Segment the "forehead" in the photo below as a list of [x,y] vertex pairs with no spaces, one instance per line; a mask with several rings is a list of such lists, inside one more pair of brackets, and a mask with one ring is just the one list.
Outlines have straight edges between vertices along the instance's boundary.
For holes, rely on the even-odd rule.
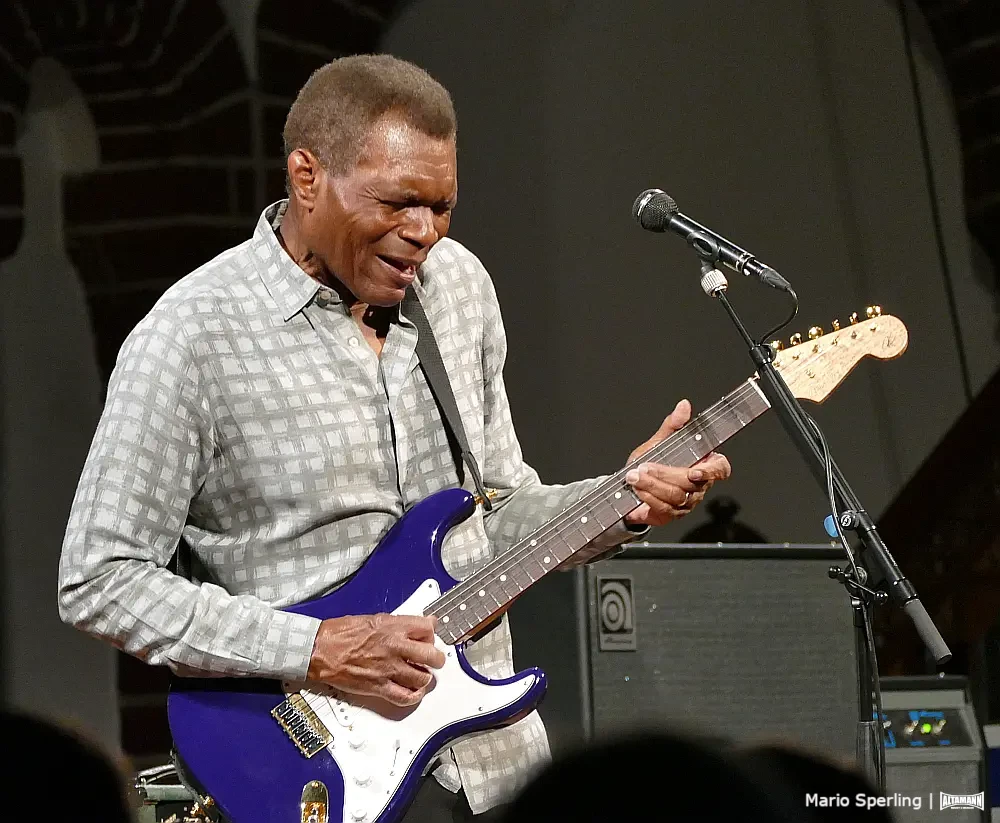
[[355,172],[369,179],[445,188],[450,190],[456,186],[457,174],[456,144],[454,138],[438,138],[429,136],[410,125],[398,116],[386,115],[374,123],[363,145]]

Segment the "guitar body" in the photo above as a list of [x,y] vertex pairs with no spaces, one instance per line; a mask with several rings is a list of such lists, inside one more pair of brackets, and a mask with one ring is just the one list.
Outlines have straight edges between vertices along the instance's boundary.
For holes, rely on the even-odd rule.
[[[435,684],[418,706],[402,709],[376,700],[352,699],[319,685],[244,678],[183,680],[168,697],[168,718],[177,754],[199,791],[212,797],[220,812],[233,823],[285,823],[299,819],[303,788],[312,781],[321,781],[329,795],[329,821],[351,823],[391,823],[400,819],[416,792],[422,774],[436,754],[460,738],[517,721],[536,706],[545,692],[545,674],[533,668],[507,679],[490,681],[473,670],[464,656],[463,642],[451,647],[438,637],[435,644],[447,655],[444,667],[435,671]],[[322,619],[380,612],[416,615],[458,583],[445,572],[440,553],[446,532],[473,512],[473,496],[461,489],[449,489],[428,497],[412,508],[386,535],[362,569],[341,588],[327,596],[286,610]],[[271,713],[290,696],[298,693],[333,738],[308,757],[300,748],[303,724],[300,714],[284,712],[285,726]],[[292,739],[298,729],[299,743]]]

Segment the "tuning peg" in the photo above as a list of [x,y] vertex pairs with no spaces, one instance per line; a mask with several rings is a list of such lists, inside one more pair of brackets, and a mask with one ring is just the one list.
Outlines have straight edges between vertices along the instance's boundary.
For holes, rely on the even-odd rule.
[[802,340],[802,336],[799,332],[791,336],[790,341],[790,345],[794,347],[801,344]]
[[876,305],[866,307],[866,318],[871,319],[881,316],[882,311],[881,306]]
[[768,344],[772,351],[775,356],[776,354],[784,348],[784,346],[781,340],[773,340]]
[[854,325],[859,322],[859,318],[857,313],[853,312],[849,318],[850,324]]
[[832,322],[832,331],[836,332],[840,330],[841,326],[839,319],[834,319]]
[[808,337],[810,340],[814,340],[824,335],[823,328],[818,326],[814,326],[809,329],[808,333]]

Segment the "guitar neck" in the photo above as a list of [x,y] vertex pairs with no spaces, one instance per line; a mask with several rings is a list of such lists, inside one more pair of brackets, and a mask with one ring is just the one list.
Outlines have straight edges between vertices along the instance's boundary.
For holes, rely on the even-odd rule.
[[756,383],[756,378],[752,378],[689,421],[684,427],[608,478],[563,512],[495,558],[488,564],[447,592],[425,611],[439,618],[437,633],[445,642],[453,644],[467,637],[504,610],[524,591],[618,522],[641,503],[625,480],[626,473],[641,463],[655,462],[676,466],[690,466],[707,455],[767,410],[769,405]]

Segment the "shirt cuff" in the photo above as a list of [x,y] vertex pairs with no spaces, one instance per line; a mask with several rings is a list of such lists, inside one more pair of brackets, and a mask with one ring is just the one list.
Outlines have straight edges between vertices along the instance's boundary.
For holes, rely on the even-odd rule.
[[623,519],[610,528],[603,534],[593,541],[593,545],[608,548],[615,547],[641,539],[647,535],[650,530],[650,526],[643,524],[630,525]]
[[272,614],[270,625],[267,631],[258,676],[293,681],[305,681],[306,679],[317,634],[322,621],[318,618],[276,610]]

